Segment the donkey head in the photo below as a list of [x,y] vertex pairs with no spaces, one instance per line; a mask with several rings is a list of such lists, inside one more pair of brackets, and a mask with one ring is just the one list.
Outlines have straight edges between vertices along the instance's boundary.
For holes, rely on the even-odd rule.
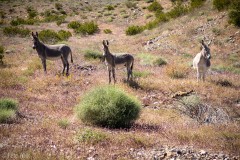
[[210,48],[209,47],[212,41],[211,41],[206,45],[202,39],[201,45],[202,43],[202,50],[203,56],[207,59],[211,59]]
[[104,56],[109,53],[109,49],[108,48],[109,44],[108,40],[103,40],[102,44],[103,42],[103,51],[104,49],[103,56]]
[[35,36],[33,32],[32,31],[33,43],[33,47],[32,45],[33,49],[36,49],[39,43],[38,34],[38,33],[37,31]]

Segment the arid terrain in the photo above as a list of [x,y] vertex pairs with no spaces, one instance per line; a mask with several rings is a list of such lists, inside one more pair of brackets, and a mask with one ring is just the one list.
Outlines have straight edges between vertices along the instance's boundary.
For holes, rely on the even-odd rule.
[[[239,159],[240,153],[240,31],[238,27],[228,23],[228,15],[226,10],[220,12],[213,7],[211,0],[206,0],[202,6],[198,7],[183,15],[158,24],[154,29],[146,29],[137,35],[126,35],[126,29],[132,25],[143,25],[155,19],[155,14],[146,8],[151,4],[144,0],[127,1],[123,0],[93,0],[89,1],[79,0],[0,0],[1,21],[0,26],[0,45],[4,47],[4,54],[3,63],[0,67],[0,98],[11,98],[18,101],[19,112],[12,121],[0,124],[0,159],[122,159]],[[117,86],[135,97],[143,104],[139,119],[129,128],[113,129],[87,125],[77,118],[74,109],[76,105],[80,103],[84,94],[95,87],[108,84],[108,73],[106,65],[98,59],[89,59],[84,56],[89,52],[103,54],[102,40],[108,40],[110,52],[114,54],[123,53],[128,53],[133,55],[135,59],[133,70],[134,78],[130,83],[126,83],[126,70],[122,67],[116,69]],[[47,73],[45,74],[39,57],[33,47],[31,32],[40,32],[48,29],[56,31],[62,30],[69,31],[72,35],[69,39],[57,42],[67,44],[71,47],[73,54],[73,63],[70,63],[70,76],[61,76],[62,64],[60,59],[56,61],[47,61]],[[210,47],[211,51],[211,66],[208,71],[205,82],[197,82],[196,71],[192,67],[192,61],[194,57],[200,50],[200,43],[203,38],[206,43],[212,40]],[[26,36],[4,34],[4,28],[11,26],[11,21],[20,18],[27,19],[28,15],[27,8],[33,8],[37,13],[38,22],[33,24],[22,24],[17,26],[27,28],[32,31]],[[91,35],[82,35],[67,26],[72,21],[87,22],[93,21],[98,25],[99,31]],[[41,21],[46,10],[65,15],[64,22],[58,24],[54,21],[48,22]],[[168,12],[174,7],[171,0],[157,0],[163,8],[163,12]],[[163,65],[157,65],[155,60],[159,58],[167,63]],[[192,105],[189,101],[197,101],[197,106]],[[111,34],[105,33],[106,29],[111,30]]]

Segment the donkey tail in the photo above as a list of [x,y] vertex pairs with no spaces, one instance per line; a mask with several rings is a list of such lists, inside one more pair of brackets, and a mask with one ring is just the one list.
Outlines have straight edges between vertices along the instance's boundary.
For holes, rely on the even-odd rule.
[[134,58],[131,65],[131,72],[133,70],[134,60]]
[[71,63],[73,63],[72,52],[71,50]]

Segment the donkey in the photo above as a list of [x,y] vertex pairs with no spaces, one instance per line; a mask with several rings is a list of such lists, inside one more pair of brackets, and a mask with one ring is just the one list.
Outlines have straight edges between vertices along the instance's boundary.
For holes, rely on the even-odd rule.
[[198,53],[193,60],[193,68],[196,69],[197,69],[197,81],[201,80],[201,78],[204,82],[205,80],[205,75],[207,71],[207,70],[210,66],[211,64],[210,62],[211,56],[209,47],[211,43],[211,41],[206,45],[202,39],[201,46],[202,44],[202,48],[201,52]]
[[126,67],[127,71],[127,79],[128,83],[131,76],[132,79],[132,72],[134,63],[134,59],[132,55],[128,54],[124,54],[117,56],[111,54],[109,50],[109,44],[108,40],[103,40],[103,51],[104,49],[103,56],[103,60],[101,61],[105,61],[109,74],[109,85],[111,82],[111,73],[112,71],[113,80],[114,78],[114,83],[116,83],[115,72],[115,66],[118,65],[124,65]]
[[61,58],[63,65],[63,69],[62,74],[64,75],[65,69],[67,66],[66,72],[67,77],[69,74],[69,68],[68,57],[70,53],[71,55],[71,62],[73,63],[72,55],[72,51],[71,51],[70,47],[64,44],[51,45],[47,45],[40,41],[38,37],[38,32],[36,32],[35,36],[33,32],[32,31],[33,43],[33,49],[37,49],[36,50],[38,54],[38,55],[41,59],[45,74],[46,72],[46,59],[51,60],[56,60]]

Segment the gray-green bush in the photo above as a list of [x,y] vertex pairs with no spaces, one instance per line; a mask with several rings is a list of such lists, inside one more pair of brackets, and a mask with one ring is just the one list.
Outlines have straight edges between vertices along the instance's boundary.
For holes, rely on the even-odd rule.
[[130,95],[126,94],[125,92],[118,88],[114,86],[100,86],[89,92],[85,95],[80,103],[76,107],[76,112],[79,118],[84,122],[89,124],[101,126],[114,128],[129,127],[139,116],[140,111],[141,109],[140,104],[135,98]]
[[99,51],[86,50],[84,54],[84,58],[87,59],[101,59],[102,57],[101,53],[97,52]]
[[7,27],[3,28],[3,31],[4,35],[11,36],[15,36],[17,35],[21,37],[25,37],[29,35],[30,35],[30,30],[27,28],[20,27],[22,28],[18,27],[14,27],[10,26],[11,27]]
[[47,29],[49,30],[43,30],[40,32],[39,33],[39,38],[42,42],[52,44],[56,43],[60,41],[65,41],[69,39],[72,35],[71,32],[67,31],[61,30],[57,32],[56,32],[53,30]]
[[135,35],[140,33],[145,29],[141,26],[132,25],[128,27],[126,31],[126,35]]
[[4,98],[0,99],[0,123],[4,123],[5,122],[10,121],[16,116],[16,112],[18,108],[18,106],[17,108],[18,102],[12,99],[7,98]]

